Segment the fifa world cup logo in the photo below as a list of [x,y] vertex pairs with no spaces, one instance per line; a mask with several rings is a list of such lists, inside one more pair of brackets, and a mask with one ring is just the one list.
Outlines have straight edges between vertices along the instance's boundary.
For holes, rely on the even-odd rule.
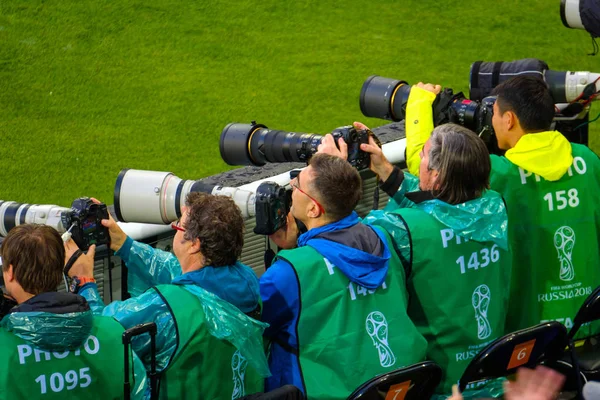
[[491,295],[489,287],[484,284],[482,284],[475,289],[472,296],[472,304],[475,311],[475,318],[477,322],[478,332],[478,338],[482,340],[488,338],[492,333],[492,329],[489,321],[487,315],[488,310],[491,299]]
[[232,400],[234,400],[245,396],[245,390],[244,381],[247,364],[247,360],[241,355],[238,349],[233,355],[231,364],[232,368],[233,378],[233,387]]
[[562,226],[555,231],[554,238],[554,245],[558,253],[558,257],[560,264],[560,279],[564,281],[570,281],[575,277],[575,273],[572,258],[573,249],[575,244],[575,233],[571,227],[567,226]]
[[377,349],[381,366],[386,368],[395,365],[396,359],[388,343],[388,324],[383,314],[378,311],[374,311],[367,316],[366,323],[366,330],[371,338],[376,349]]

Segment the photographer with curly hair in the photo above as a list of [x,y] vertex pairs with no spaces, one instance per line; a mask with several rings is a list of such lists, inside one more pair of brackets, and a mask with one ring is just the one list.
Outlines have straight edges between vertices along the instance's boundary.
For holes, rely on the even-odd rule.
[[[79,399],[121,398],[123,394],[124,355],[121,338],[125,329],[113,318],[93,315],[89,305],[83,297],[72,293],[57,292],[57,288],[62,281],[65,251],[61,237],[53,227],[25,223],[11,229],[2,244],[0,250],[4,283],[7,291],[18,303],[0,322],[0,399],[44,398],[59,399],[69,395]],[[147,398],[146,370],[137,356],[132,354],[134,375],[131,396],[135,399]]]
[[[127,265],[129,292],[133,297],[127,300],[113,302],[105,307],[98,293],[95,283],[84,283],[78,292],[87,299],[95,313],[112,316],[126,328],[145,322],[156,322],[158,327],[157,342],[157,364],[160,375],[159,387],[161,398],[189,398],[236,399],[246,394],[263,391],[263,377],[269,374],[262,344],[264,324],[247,315],[257,316],[259,307],[258,279],[249,267],[237,261],[242,252],[244,222],[240,211],[231,198],[202,193],[189,193],[180,219],[172,225],[176,231],[173,241],[173,254],[134,241],[126,235],[112,218],[101,223],[110,229],[111,246]],[[93,247],[88,254],[79,258],[71,270],[70,275],[89,280],[93,273]],[[150,343],[147,335],[133,338],[132,347],[140,355],[148,370],[150,365]],[[74,243],[67,243],[68,253],[75,252]]]

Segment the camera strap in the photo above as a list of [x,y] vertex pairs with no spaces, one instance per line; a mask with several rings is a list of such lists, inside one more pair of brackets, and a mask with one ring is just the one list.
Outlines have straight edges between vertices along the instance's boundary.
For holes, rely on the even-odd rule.
[[265,271],[272,265],[273,259],[274,259],[276,255],[274,251],[271,247],[270,245],[270,241],[268,236],[265,236],[267,248],[264,253],[264,259]]
[[503,62],[495,62],[493,66],[492,75],[492,87],[496,87],[499,83],[500,74],[502,65],[503,65]]
[[595,37],[592,35],[591,34],[592,46],[592,52],[587,54],[590,56],[596,56],[598,53],[599,55],[600,48],[597,42]]
[[[380,179],[378,175],[376,175],[376,183],[373,195],[373,204],[372,209],[376,211],[379,207],[379,200],[380,198],[379,187],[378,183]],[[379,148],[382,148],[382,144],[379,138],[369,129],[367,129],[368,136],[373,138]]]
[[434,101],[433,105],[434,127],[442,124],[448,122],[448,117],[445,111],[449,109],[450,104],[453,102],[456,97],[462,96],[462,92],[454,96],[453,90],[449,88],[444,88],[438,95]]
[[68,276],[68,273],[74,264],[77,260],[83,253],[80,249],[77,249],[71,256],[67,262],[64,267],[63,272],[65,276]]
[[[484,98],[489,94],[488,92],[484,93],[480,88],[479,76],[481,67],[483,61],[477,61],[472,64],[471,69],[471,79],[470,86],[471,90],[470,97],[475,100]],[[493,88],[497,86],[500,82],[500,75],[502,70],[503,62],[494,62],[493,65],[491,77],[491,87]]]
[[471,89],[471,93],[470,96],[476,98],[481,98],[485,97],[480,94],[479,83],[479,73],[481,65],[484,61],[477,61],[472,64],[471,69],[471,81],[470,85]]

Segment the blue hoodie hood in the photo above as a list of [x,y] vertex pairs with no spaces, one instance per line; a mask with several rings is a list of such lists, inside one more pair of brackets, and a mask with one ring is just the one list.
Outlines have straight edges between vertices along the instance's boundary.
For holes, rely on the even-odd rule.
[[230,303],[239,308],[242,312],[247,313],[254,311],[258,305],[260,295],[259,288],[258,278],[251,268],[238,261],[234,265],[216,267],[206,266],[198,270],[192,271],[179,276],[173,279],[172,283],[180,285],[196,285]]
[[355,211],[341,220],[318,228],[314,228],[303,234],[298,239],[298,247],[307,245],[313,248],[347,276],[353,282],[368,289],[372,290],[382,285],[385,280],[391,256],[384,233],[360,223],[359,218]]

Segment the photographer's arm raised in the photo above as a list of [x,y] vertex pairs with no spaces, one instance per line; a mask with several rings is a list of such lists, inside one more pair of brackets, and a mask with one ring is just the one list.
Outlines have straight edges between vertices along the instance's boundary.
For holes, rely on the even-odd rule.
[[[171,283],[172,279],[181,275],[181,267],[178,260],[172,253],[153,248],[151,246],[137,242],[129,238],[109,213],[109,220],[102,220],[102,225],[108,228],[111,241],[111,249],[123,260],[127,267],[128,271],[128,278],[129,285],[128,290],[132,296],[138,295],[149,288],[158,284]],[[93,202],[100,203],[97,199],[92,198]]]
[[427,84],[420,82],[412,87],[408,100],[406,108],[405,128],[406,138],[406,160],[409,172],[415,176],[419,176],[420,153],[426,142],[429,138],[434,128],[433,121],[433,114],[432,105],[436,97],[441,92],[441,85]]
[[[81,254],[73,264],[67,274],[71,277],[76,276],[80,278],[94,278],[94,259],[96,246],[92,245],[88,250],[87,254]],[[85,284],[79,288],[78,293],[79,294],[86,298],[93,313],[97,315],[101,314],[104,308],[104,303],[97,291],[97,287],[96,283],[90,282]],[[72,239],[64,243],[65,251],[65,265],[69,260],[79,249],[77,245]],[[90,294],[88,296],[84,293]]]

